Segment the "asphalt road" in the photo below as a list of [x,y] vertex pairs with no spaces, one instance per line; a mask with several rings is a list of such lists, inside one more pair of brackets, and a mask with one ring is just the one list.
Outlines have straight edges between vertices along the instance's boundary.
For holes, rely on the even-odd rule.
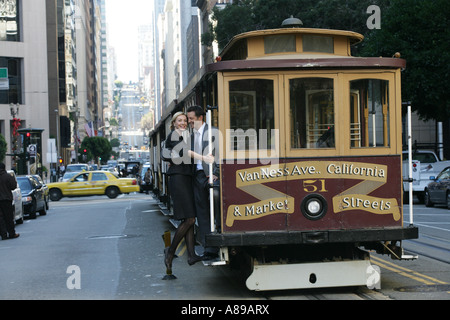
[[[448,300],[450,296],[450,267],[446,260],[449,249],[449,211],[442,208],[416,208],[415,222],[419,225],[421,234],[420,239],[405,245],[413,254],[419,254],[419,259],[412,261],[396,261],[384,256],[373,255],[373,263],[379,265],[382,273],[381,290],[369,290],[365,287],[265,292],[255,292],[247,290],[243,282],[227,267],[205,267],[200,263],[189,267],[183,243],[178,250],[179,257],[173,261],[173,269],[177,279],[173,281],[162,280],[165,273],[162,235],[165,230],[175,231],[169,219],[161,213],[158,202],[149,195],[141,194],[131,194],[112,199],[102,196],[64,199],[50,203],[50,209],[46,216],[39,216],[34,220],[25,220],[25,224],[16,226],[21,238],[13,240],[0,241],[0,299],[24,300],[45,299],[90,300],[94,299],[115,300],[158,300],[181,301],[182,307],[194,300],[233,301],[260,303],[277,300],[408,300],[416,299],[435,300]],[[426,254],[412,252],[419,246]]]

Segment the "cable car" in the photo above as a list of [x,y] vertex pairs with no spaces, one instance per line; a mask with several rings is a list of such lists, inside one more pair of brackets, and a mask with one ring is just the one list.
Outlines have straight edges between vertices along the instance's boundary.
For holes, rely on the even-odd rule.
[[170,196],[165,189],[163,165],[158,158],[158,148],[165,135],[172,114],[195,104],[205,107],[213,106],[212,124],[218,128],[220,143],[217,161],[220,165],[220,212],[205,243],[220,248],[220,260],[214,264],[239,264],[248,267],[247,287],[251,290],[267,290],[365,285],[375,287],[374,279],[379,279],[378,269],[370,264],[370,250],[390,255],[395,259],[405,258],[401,245],[402,240],[418,238],[418,228],[413,225],[404,226],[402,202],[401,72],[406,66],[405,60],[398,58],[372,58],[351,56],[351,46],[363,40],[363,35],[351,31],[291,27],[249,32],[237,35],[225,47],[216,61],[199,71],[198,80],[190,84],[171,107],[151,134],[154,168],[160,178],[158,192],[170,208]]

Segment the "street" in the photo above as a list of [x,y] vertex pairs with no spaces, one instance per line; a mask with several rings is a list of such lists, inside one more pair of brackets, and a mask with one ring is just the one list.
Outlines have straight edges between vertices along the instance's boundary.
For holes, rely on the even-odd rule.
[[128,194],[111,200],[105,196],[97,196],[81,198],[65,198],[57,202],[51,202],[47,215],[28,220],[15,228],[21,237],[14,240],[0,241],[0,299],[24,300],[45,299],[89,300],[94,299],[117,300],[141,299],[160,300],[323,300],[402,300],[406,299],[445,300],[450,299],[450,270],[449,265],[450,211],[443,208],[426,208],[422,205],[415,206],[415,222],[420,228],[420,239],[406,242],[405,248],[413,254],[419,254],[419,259],[412,261],[396,261],[384,256],[374,255],[372,263],[381,267],[381,290],[370,290],[366,288],[335,288],[265,292],[248,291],[243,282],[227,267],[207,267],[199,263],[189,267],[183,241],[177,252],[179,257],[173,262],[173,271],[178,279],[171,281],[161,280],[165,274],[163,258],[164,243],[161,237],[165,230],[175,231],[168,218],[161,213],[158,203],[150,194]]
[[121,114],[119,131],[121,144],[129,149],[132,147],[140,147],[144,145],[144,136],[140,123],[143,116],[149,112],[148,106],[144,108],[142,104],[139,103],[139,96],[137,91],[132,87],[128,87],[122,90],[122,97],[120,101],[119,112]]

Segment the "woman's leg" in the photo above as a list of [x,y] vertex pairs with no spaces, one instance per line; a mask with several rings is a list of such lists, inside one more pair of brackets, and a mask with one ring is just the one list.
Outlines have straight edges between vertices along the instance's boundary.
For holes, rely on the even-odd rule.
[[191,265],[195,264],[197,262],[202,260],[202,257],[198,256],[195,252],[195,242],[194,229],[194,225],[192,225],[190,229],[187,232],[185,236],[185,240],[188,254],[188,264]]
[[[167,270],[171,272],[172,266],[172,262],[176,249],[183,238],[184,237],[188,234],[189,231],[192,227],[192,236],[193,234],[193,227],[195,222],[195,218],[188,218],[183,221],[178,227],[173,239],[171,245],[165,253],[165,263]],[[187,243],[188,251],[189,249],[188,245]]]

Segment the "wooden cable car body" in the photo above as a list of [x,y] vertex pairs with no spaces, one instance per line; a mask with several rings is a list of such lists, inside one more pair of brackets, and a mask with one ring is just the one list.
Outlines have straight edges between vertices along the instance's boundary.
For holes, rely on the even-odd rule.
[[367,249],[389,254],[398,259],[402,258],[401,240],[417,238],[419,230],[414,226],[404,226],[402,204],[401,71],[407,65],[404,60],[396,58],[364,58],[351,56],[350,45],[363,40],[362,35],[347,31],[299,28],[284,28],[249,32],[237,36],[226,46],[217,62],[206,66],[201,72],[200,80],[183,93],[178,106],[185,109],[190,104],[215,105],[214,124],[219,128],[220,198],[220,212],[215,232],[206,237],[207,245],[221,247],[220,264],[247,261],[251,268],[247,284],[250,290],[265,290],[356,285],[372,285],[373,275],[378,274],[371,264]]

